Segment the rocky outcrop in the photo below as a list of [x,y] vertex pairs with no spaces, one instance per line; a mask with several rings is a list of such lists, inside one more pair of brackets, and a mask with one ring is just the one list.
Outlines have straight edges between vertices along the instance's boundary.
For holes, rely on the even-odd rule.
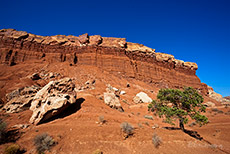
[[221,102],[222,105],[230,106],[230,100],[225,98],[221,95],[215,92],[212,87],[208,86],[208,96],[213,99],[219,102]]
[[117,88],[113,87],[112,86],[108,84],[106,90],[106,92],[104,92],[104,103],[114,109],[116,109],[121,112],[123,112],[124,111],[120,103],[119,97],[118,92],[119,94],[119,90]]
[[152,100],[146,93],[142,92],[138,93],[133,99],[134,103],[138,104],[141,103],[151,103],[152,101]]
[[215,107],[215,103],[209,101],[202,104],[205,105],[207,107]]
[[14,113],[19,112],[24,110],[29,109],[30,106],[34,96],[41,88],[37,86],[33,86],[29,87],[25,87],[17,89],[11,92],[6,95],[7,101],[7,102],[2,109],[4,111],[7,113]]
[[48,62],[68,62],[72,65],[76,64],[83,65],[90,65],[98,67],[101,69],[117,75],[133,78],[157,85],[162,88],[168,87],[171,88],[182,88],[185,86],[190,86],[199,90],[204,94],[208,94],[207,86],[201,83],[198,77],[196,76],[197,64],[183,61],[175,59],[173,55],[160,53],[156,53],[155,50],[140,44],[126,42],[125,38],[102,37],[98,35],[90,36],[88,34],[84,34],[77,37],[71,35],[67,36],[63,35],[49,36],[40,36],[21,31],[17,31],[12,29],[2,29],[0,32],[0,63],[4,63],[12,66],[18,63],[30,60],[34,60],[41,59]]
[[230,100],[230,96],[227,96],[223,98],[226,98],[224,99]]
[[30,108],[33,112],[33,113],[30,119],[30,123],[37,124],[41,123],[59,114],[71,105],[71,104],[76,103],[76,94],[74,90],[75,86],[70,78],[65,78],[63,79],[54,81],[50,81],[47,85],[37,92],[32,101]]
[[118,97],[113,93],[109,92],[105,92],[104,95],[104,103],[114,109],[116,109],[122,112],[123,112],[123,109],[121,105]]

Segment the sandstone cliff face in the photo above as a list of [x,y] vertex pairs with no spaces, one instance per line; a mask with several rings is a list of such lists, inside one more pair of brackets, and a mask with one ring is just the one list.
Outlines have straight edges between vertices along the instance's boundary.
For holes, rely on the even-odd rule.
[[102,37],[98,35],[90,36],[86,34],[81,35],[78,37],[70,35],[68,36],[63,35],[49,36],[41,36],[32,34],[22,31],[17,31],[13,29],[2,29],[0,32],[0,63],[4,63],[12,66],[21,62],[33,60],[42,59],[51,63],[54,62],[68,62],[73,65],[91,65],[96,66],[106,71],[126,77],[133,78],[154,84],[159,85],[159,87],[180,88],[188,85],[200,90],[204,94],[208,93],[207,85],[200,82],[199,78],[196,76],[197,64],[175,59],[173,55],[161,53],[156,53],[155,50],[140,44],[127,42],[125,38],[114,38]]

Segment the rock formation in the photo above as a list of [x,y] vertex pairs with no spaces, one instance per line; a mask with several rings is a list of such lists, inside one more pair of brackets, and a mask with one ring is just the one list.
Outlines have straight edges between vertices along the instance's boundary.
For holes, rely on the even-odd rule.
[[118,89],[113,87],[109,85],[107,85],[106,92],[104,92],[104,103],[114,109],[116,109],[121,112],[123,112],[124,111],[120,103],[119,96],[116,94],[119,90]]
[[11,92],[6,95],[7,101],[7,102],[4,106],[2,110],[6,112],[7,113],[13,113],[22,111],[29,108],[33,99],[33,98],[36,94],[41,88],[37,86],[32,86],[30,87],[25,87],[17,89]]
[[138,93],[133,99],[134,103],[138,104],[141,103],[151,103],[152,101],[152,100],[146,93],[142,92]]
[[34,111],[33,112],[31,119],[30,117],[30,122],[34,124],[38,124],[47,120],[54,116],[59,114],[72,104],[77,102],[76,101],[76,94],[74,90],[75,86],[70,78],[66,78],[59,80],[55,81],[51,81],[39,91],[35,95],[31,104],[30,110]]
[[208,86],[208,96],[213,99],[217,101],[222,103],[222,105],[230,105],[230,100],[228,99],[227,99],[221,95],[215,92],[212,87]]
[[125,38],[102,37],[98,35],[90,36],[86,34],[81,35],[78,37],[70,35],[68,36],[63,35],[49,36],[41,36],[32,34],[22,31],[17,31],[13,29],[2,29],[0,32],[0,63],[4,63],[12,66],[18,63],[30,60],[34,60],[41,59],[48,62],[68,62],[72,65],[76,64],[79,65],[87,65],[96,66],[101,69],[111,73],[126,77],[133,78],[157,85],[162,88],[168,87],[171,88],[182,88],[185,86],[190,86],[199,90],[204,94],[208,93],[207,85],[200,82],[200,79],[196,76],[197,64],[183,61],[175,59],[173,55],[161,53],[156,53],[155,50],[140,44],[127,42]]

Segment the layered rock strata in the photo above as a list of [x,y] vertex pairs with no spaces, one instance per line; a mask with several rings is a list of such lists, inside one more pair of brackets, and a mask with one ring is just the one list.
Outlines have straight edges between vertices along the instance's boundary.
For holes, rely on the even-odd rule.
[[98,67],[103,70],[107,71],[111,73],[130,78],[135,78],[146,82],[151,83],[163,88],[182,88],[185,86],[191,86],[199,90],[204,94],[208,93],[207,85],[200,82],[199,78],[196,75],[196,71],[198,67],[196,63],[186,62],[175,59],[173,55],[162,53],[156,53],[155,50],[141,44],[126,42],[125,38],[102,37],[99,35],[89,36],[88,34],[84,34],[77,37],[71,35],[67,36],[63,35],[49,36],[41,36],[32,34],[22,31],[17,31],[13,29],[2,29],[0,32],[0,63],[4,63],[12,66],[18,63],[31,60],[43,59],[43,60],[51,63],[54,62],[68,62],[72,65],[90,65]]

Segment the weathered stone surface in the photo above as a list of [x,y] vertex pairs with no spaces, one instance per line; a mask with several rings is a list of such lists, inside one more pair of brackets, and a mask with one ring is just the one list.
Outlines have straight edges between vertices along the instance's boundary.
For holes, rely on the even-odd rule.
[[85,44],[89,43],[89,37],[87,33],[86,34],[80,35],[78,38],[80,42],[80,43]]
[[7,101],[8,102],[4,105],[3,110],[4,111],[7,113],[13,113],[22,111],[29,108],[33,99],[33,98],[35,95],[41,88],[37,86],[33,86],[29,87],[25,87],[17,89],[6,95]]
[[152,100],[146,93],[142,92],[138,93],[133,99],[134,103],[138,104],[139,103],[151,103],[152,101]]
[[12,126],[12,128],[21,129],[25,129],[29,127],[31,125],[27,124],[19,124]]
[[143,45],[144,44],[135,43],[127,42],[127,49],[125,50],[130,51],[139,51],[146,52],[155,53],[155,49],[150,48]]
[[184,66],[188,67],[189,69],[196,70],[198,69],[198,65],[196,63],[190,62],[184,62]]
[[30,119],[30,123],[37,124],[41,123],[54,116],[59,114],[70,105],[74,103],[76,103],[76,94],[74,90],[75,86],[70,78],[66,78],[59,80],[55,81],[51,81],[39,91],[37,93],[34,97],[30,108],[33,112],[33,113]]
[[208,96],[217,101],[221,102],[222,105],[228,105],[226,106],[230,105],[230,100],[225,98],[221,95],[215,92],[212,87],[208,86]]
[[155,53],[156,55],[156,60],[160,62],[164,62],[162,61],[168,62],[174,60],[174,56],[169,54],[161,53]]
[[104,95],[104,103],[112,108],[116,109],[120,111],[123,111],[123,109],[120,103],[119,99],[114,93],[110,92],[105,92]]
[[202,103],[204,104],[202,105],[205,105],[207,107],[215,107],[215,103],[209,101],[209,102]]
[[190,86],[201,91],[203,94],[208,95],[207,85],[201,83],[196,74],[197,65],[192,63],[184,62],[176,59],[171,55],[152,52],[155,50],[141,45],[133,43],[127,43],[124,38],[112,38],[96,36],[87,36],[87,34],[78,37],[70,35],[69,36],[59,35],[47,37],[31,34],[26,35],[18,33],[16,39],[9,36],[17,30],[9,29],[4,29],[0,31],[0,62],[12,66],[24,61],[41,59],[48,62],[67,62],[71,64],[90,65],[96,66],[105,71],[111,72],[119,75],[133,78],[158,85],[166,84],[170,88],[182,88],[185,86]]
[[126,46],[126,39],[124,38],[119,38],[107,37],[103,37],[103,41],[101,45],[100,43],[101,46],[110,47],[125,48]]
[[95,36],[90,36],[89,39],[89,43],[90,41],[89,45],[98,45],[102,43],[102,37],[99,35],[93,35]]
[[222,102],[223,98],[222,95],[218,94],[219,93],[214,92],[212,87],[208,86],[208,93],[209,97],[210,97],[218,101]]

